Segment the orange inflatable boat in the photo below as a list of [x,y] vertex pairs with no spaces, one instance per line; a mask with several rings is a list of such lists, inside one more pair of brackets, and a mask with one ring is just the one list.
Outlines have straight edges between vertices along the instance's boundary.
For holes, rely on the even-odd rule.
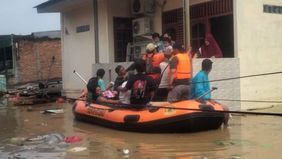
[[87,105],[85,101],[81,100],[77,100],[73,107],[73,112],[76,119],[120,130],[143,132],[159,133],[174,132],[192,132],[208,130],[215,129],[219,128],[223,122],[224,118],[224,113],[218,112],[223,110],[222,106],[219,103],[210,101],[201,101],[191,100],[183,101],[175,103],[157,104],[160,106],[146,106],[140,109],[132,108],[127,105],[89,104]]

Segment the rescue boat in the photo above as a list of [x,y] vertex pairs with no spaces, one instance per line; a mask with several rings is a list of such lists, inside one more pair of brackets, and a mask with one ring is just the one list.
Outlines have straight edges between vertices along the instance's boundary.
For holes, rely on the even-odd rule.
[[76,119],[82,121],[90,122],[99,125],[120,130],[140,132],[157,133],[184,132],[193,132],[217,129],[220,127],[223,122],[224,118],[224,113],[218,112],[223,110],[222,105],[216,102],[212,101],[206,101],[188,100],[174,103],[158,104],[160,106],[145,106],[142,108],[131,108],[126,105],[95,104],[95,103],[90,104],[86,104],[85,100],[77,100],[74,104],[73,108],[73,112]]

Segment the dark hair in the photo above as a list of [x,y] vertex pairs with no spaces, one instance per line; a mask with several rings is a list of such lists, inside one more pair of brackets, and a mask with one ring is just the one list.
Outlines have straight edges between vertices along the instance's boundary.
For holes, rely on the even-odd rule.
[[171,43],[171,39],[167,37],[163,37],[162,41],[166,41],[170,43]]
[[118,75],[120,71],[123,66],[119,65],[115,68],[115,71]]
[[146,64],[145,60],[141,59],[137,59],[134,64],[135,68],[138,73],[145,72],[146,70]]
[[183,46],[183,44],[177,43],[176,43],[173,45],[173,49],[177,49],[178,50],[182,53],[186,51],[185,50]]
[[88,81],[87,86],[87,90],[92,93],[95,94],[96,94],[96,89],[98,86],[98,78],[97,77],[93,77]]
[[209,59],[204,59],[202,62],[202,70],[205,71],[210,71],[212,68],[212,64],[213,62]]
[[105,70],[101,68],[102,69],[98,69],[96,73],[96,76],[102,78],[103,78],[105,74]]
[[152,35],[152,39],[156,38],[156,37],[160,38],[160,34],[158,33],[153,33]]

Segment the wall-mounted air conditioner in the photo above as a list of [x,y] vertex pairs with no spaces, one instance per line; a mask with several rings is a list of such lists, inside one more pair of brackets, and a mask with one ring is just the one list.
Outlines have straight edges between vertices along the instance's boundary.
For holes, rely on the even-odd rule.
[[133,28],[133,36],[137,36],[148,35],[152,33],[153,32],[152,27],[153,29],[152,23],[152,19],[149,17],[144,17],[142,18],[134,19],[132,24]]
[[135,15],[150,14],[154,13],[155,9],[155,0],[131,0],[131,11],[133,15]]

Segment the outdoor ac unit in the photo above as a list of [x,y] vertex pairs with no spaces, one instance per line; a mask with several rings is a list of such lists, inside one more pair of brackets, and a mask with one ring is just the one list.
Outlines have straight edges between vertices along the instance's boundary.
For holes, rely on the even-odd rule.
[[146,44],[142,44],[138,45],[139,44],[135,45],[134,44],[132,57],[133,61],[134,59],[138,59],[138,58],[142,57],[142,54],[146,53]]
[[155,0],[131,0],[131,10],[133,15],[147,14],[151,14],[154,13],[155,9]]
[[138,36],[147,35],[152,33],[152,22],[151,18],[147,17],[143,17],[143,18],[134,19],[132,24],[133,28],[133,36]]

